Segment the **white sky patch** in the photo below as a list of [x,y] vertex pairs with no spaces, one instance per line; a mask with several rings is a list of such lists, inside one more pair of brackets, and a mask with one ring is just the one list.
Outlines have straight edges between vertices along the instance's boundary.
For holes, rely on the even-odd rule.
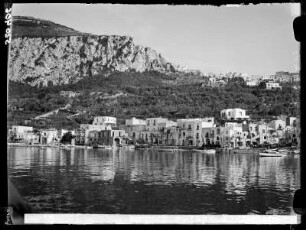
[[301,8],[300,3],[292,3],[290,6],[290,12],[293,17],[297,17],[301,15]]

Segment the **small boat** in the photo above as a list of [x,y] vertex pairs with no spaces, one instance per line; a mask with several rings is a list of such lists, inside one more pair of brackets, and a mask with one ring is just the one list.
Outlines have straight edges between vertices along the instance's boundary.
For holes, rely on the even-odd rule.
[[280,157],[284,155],[282,154],[281,154],[277,151],[273,150],[266,150],[260,153],[259,154],[260,157]]
[[215,154],[216,152],[216,150],[214,149],[204,149],[204,153],[211,154]]
[[151,146],[147,144],[137,144],[139,145],[135,145],[135,149],[148,150]]
[[110,150],[114,148],[111,146],[104,146],[104,149]]
[[127,145],[129,146],[125,146],[130,150],[134,150],[135,148],[135,146],[133,145]]
[[91,146],[87,146],[86,149],[93,149],[93,147]]
[[293,153],[298,154],[300,154],[300,149],[297,149],[293,151]]
[[283,155],[286,155],[290,152],[286,149],[278,149],[277,152]]

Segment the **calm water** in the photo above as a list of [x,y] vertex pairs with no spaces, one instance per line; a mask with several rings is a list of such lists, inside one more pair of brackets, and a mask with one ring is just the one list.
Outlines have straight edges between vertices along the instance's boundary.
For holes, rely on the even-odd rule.
[[8,148],[8,168],[10,178],[24,198],[37,212],[46,213],[104,213],[111,214],[115,213],[126,214],[294,214],[291,207],[294,191],[300,187],[300,167],[299,156],[290,155],[278,158],[261,158],[256,154],[238,154],[218,153],[214,155],[196,152],[179,152],[173,153],[150,151],[113,150],[55,149],[49,148],[43,149],[32,147]]

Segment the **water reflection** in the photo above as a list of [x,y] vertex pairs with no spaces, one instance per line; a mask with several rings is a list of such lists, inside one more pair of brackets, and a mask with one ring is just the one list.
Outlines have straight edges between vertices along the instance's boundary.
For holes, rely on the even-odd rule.
[[71,212],[94,213],[137,213],[164,214],[168,213],[185,214],[246,214],[250,213],[265,214],[290,214],[292,199],[295,190],[299,188],[300,175],[299,158],[292,155],[278,158],[260,158],[255,154],[218,154],[213,155],[196,152],[170,152],[117,150],[84,149],[20,148],[8,148],[8,165],[10,177],[27,201],[41,212]]

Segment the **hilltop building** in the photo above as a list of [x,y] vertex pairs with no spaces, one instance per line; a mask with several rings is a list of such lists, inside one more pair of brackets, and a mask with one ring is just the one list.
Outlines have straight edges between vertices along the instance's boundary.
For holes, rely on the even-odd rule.
[[231,121],[238,121],[249,120],[250,118],[250,116],[246,115],[246,110],[244,110],[239,108],[236,108],[232,109],[227,109],[221,110],[221,118],[222,120]]

